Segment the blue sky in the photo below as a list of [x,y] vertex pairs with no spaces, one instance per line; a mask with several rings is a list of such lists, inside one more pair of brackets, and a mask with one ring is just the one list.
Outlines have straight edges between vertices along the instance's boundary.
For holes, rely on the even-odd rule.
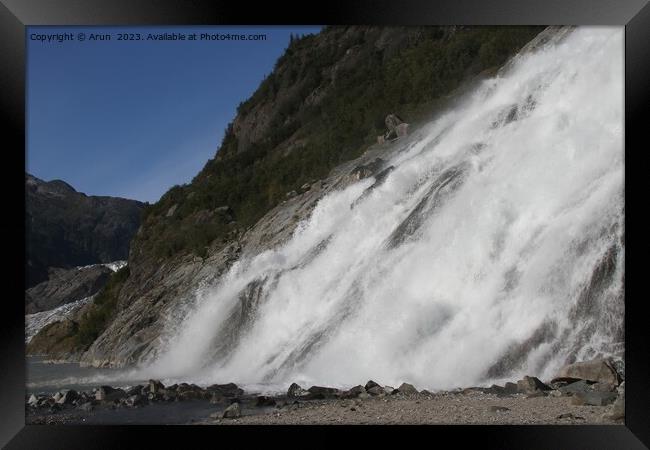
[[[26,164],[28,172],[44,180],[63,179],[79,191],[92,195],[109,195],[154,202],[173,185],[189,182],[215,153],[228,123],[234,118],[237,105],[252,94],[286,48],[291,34],[317,33],[321,27],[266,27],[29,27],[27,31],[27,141]],[[140,33],[143,38],[149,33],[222,33],[266,34],[266,41],[203,40],[191,41],[117,41],[117,33]],[[43,42],[30,39],[31,34],[67,33],[111,33],[112,41],[91,41]]]

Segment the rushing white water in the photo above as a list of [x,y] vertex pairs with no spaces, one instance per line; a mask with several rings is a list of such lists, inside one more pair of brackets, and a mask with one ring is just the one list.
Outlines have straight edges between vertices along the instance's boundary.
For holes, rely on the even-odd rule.
[[[360,195],[376,180],[369,178],[325,197],[284,246],[237,263],[218,285],[200,291],[195,309],[183,322],[167,349],[146,370],[149,374],[206,383],[234,381],[243,384],[285,385],[290,382],[350,387],[371,378],[394,386],[406,380],[421,388],[440,389],[486,383],[528,374],[547,377],[568,360],[623,353],[623,168],[623,28],[579,28],[563,39],[517,57],[505,73],[482,83],[463,103],[428,125],[419,136],[386,164],[395,166],[385,180],[359,200]],[[242,295],[250,301],[249,311],[234,322],[232,312],[240,306]]]

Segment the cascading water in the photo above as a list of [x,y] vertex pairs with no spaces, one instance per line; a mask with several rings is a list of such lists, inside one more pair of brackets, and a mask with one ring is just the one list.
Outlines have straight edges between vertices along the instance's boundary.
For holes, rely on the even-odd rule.
[[623,149],[623,30],[619,28],[581,28],[516,57],[500,75],[484,82],[461,103],[430,124],[393,154],[382,176],[364,179],[324,197],[285,245],[236,263],[217,285],[200,290],[196,304],[145,372],[163,378],[177,378],[203,383],[230,382],[284,386],[291,381],[344,387],[354,385],[371,378],[393,386],[407,380],[420,388],[442,389],[493,382],[527,374],[548,377],[565,362],[603,355],[623,355],[624,170]]

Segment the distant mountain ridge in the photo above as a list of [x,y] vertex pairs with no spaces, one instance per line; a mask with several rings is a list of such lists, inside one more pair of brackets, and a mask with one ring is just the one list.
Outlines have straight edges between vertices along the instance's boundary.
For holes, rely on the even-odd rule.
[[67,183],[61,180],[44,181],[27,173],[25,177],[26,203],[26,289],[48,279],[49,268],[66,268],[127,259],[131,240],[140,226],[140,218],[144,203],[138,201],[115,197],[101,196],[89,196],[76,190]]

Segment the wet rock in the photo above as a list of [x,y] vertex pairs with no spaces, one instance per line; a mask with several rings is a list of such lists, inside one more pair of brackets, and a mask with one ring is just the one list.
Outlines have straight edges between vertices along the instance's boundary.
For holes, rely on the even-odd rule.
[[397,390],[400,394],[407,395],[415,395],[419,394],[419,393],[416,388],[412,385],[408,383],[402,383],[397,389]]
[[95,394],[95,399],[99,401],[115,401],[125,397],[127,393],[120,389],[113,388],[110,386],[102,386],[98,388]]
[[232,403],[229,407],[224,410],[223,414],[223,418],[233,419],[241,417],[241,412],[239,403],[235,402],[236,403]]
[[591,390],[590,383],[584,380],[580,380],[563,386],[558,389],[562,394],[567,395],[574,395],[578,393],[583,393],[587,392]]
[[27,402],[28,405],[31,406],[35,407],[38,405],[39,399],[33,394],[31,394]]
[[365,385],[364,387],[366,391],[368,391],[372,388],[377,387],[381,387],[379,384],[372,380],[369,380]]
[[507,394],[511,395],[512,394],[516,394],[518,391],[518,385],[515,383],[510,382],[506,382],[504,386],[504,393]]
[[386,393],[382,387],[378,385],[377,385],[367,389],[367,393],[371,395],[372,396],[382,396],[386,394]]
[[56,392],[52,397],[55,403],[58,403],[63,394],[62,392]]
[[132,407],[142,406],[142,405],[146,404],[146,397],[140,394],[136,394],[126,398],[125,403],[127,406]]
[[517,384],[518,392],[528,394],[534,393],[538,391],[547,391],[553,389],[542,382],[536,377],[524,376],[524,378],[518,381]]
[[594,382],[600,382],[607,383],[618,386],[622,379],[616,370],[611,360],[607,359],[596,359],[591,361],[579,362],[565,366],[559,371],[554,380],[571,378],[581,380],[586,380]]
[[165,387],[161,381],[157,380],[150,379],[147,386],[145,386],[145,389],[147,393],[160,394],[165,388]]
[[234,383],[229,383],[225,384],[217,384],[206,387],[206,391],[213,393],[218,393],[225,397],[238,397],[244,394],[244,390],[240,388]]
[[589,392],[580,392],[575,394],[572,399],[571,403],[574,405],[582,405],[601,406],[605,406],[614,403],[617,397],[617,393],[613,392],[608,392],[593,391]]
[[288,397],[300,397],[306,394],[306,392],[302,387],[295,383],[292,383],[288,389],[287,394]]
[[354,387],[353,387],[347,391],[346,391],[340,396],[343,398],[357,398],[361,393],[365,393],[366,391],[364,387],[364,386],[359,385]]
[[67,405],[71,404],[79,398],[79,394],[74,390],[70,389],[70,390],[63,392],[62,394],[56,402],[63,405]]
[[333,388],[318,386],[313,386],[308,389],[310,399],[319,399],[332,398],[337,396],[340,392],[337,388]]

